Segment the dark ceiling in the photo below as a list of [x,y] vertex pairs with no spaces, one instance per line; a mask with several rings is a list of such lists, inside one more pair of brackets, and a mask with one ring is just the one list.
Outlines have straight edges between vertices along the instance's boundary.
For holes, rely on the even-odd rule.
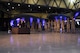
[[[0,11],[6,12],[7,13],[13,10],[18,11],[24,13],[60,13],[58,14],[62,13],[64,14],[67,13],[73,12],[75,11],[71,9],[61,8],[48,6],[37,5],[27,4],[21,3],[7,2],[0,2]],[[7,4],[10,3],[10,5]],[[20,6],[18,6],[19,3]],[[13,8],[13,9],[12,10],[12,8]]]

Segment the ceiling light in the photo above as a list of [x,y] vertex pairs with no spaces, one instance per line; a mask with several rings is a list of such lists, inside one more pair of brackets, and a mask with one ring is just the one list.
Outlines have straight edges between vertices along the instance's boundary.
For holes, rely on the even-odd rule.
[[40,8],[40,6],[37,7]]
[[11,8],[14,9],[14,7]]
[[10,3],[7,4],[10,5]]
[[9,9],[6,10],[9,11]]
[[72,5],[76,0],[69,0],[69,1]]
[[20,6],[20,4],[17,5]]
[[51,9],[51,7],[48,8]]
[[30,7],[30,5],[27,6]]

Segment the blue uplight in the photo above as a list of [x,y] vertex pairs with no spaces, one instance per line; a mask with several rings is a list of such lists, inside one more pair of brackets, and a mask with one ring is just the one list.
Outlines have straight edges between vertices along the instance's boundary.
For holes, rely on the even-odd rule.
[[78,11],[75,15],[76,18],[79,14],[79,13]]
[[64,20],[67,20],[67,17],[64,17]]
[[62,20],[62,16],[60,16],[60,22]]
[[57,17],[58,16],[55,16],[56,22],[58,20]]
[[37,23],[40,23],[40,19],[37,19]]
[[30,26],[32,26],[33,19],[34,18],[30,17]]
[[20,20],[20,18],[18,18],[16,19],[17,23],[18,24]]
[[22,17],[22,21],[25,21],[25,19],[26,18]]
[[62,19],[62,16],[60,16],[60,19]]
[[42,26],[46,25],[45,24],[45,20],[42,20]]
[[33,21],[33,18],[31,16],[30,18],[30,23],[34,22]]
[[64,17],[64,22],[67,22],[67,17]]
[[10,26],[14,26],[14,23],[13,25],[14,21],[15,20],[11,20],[10,25]]

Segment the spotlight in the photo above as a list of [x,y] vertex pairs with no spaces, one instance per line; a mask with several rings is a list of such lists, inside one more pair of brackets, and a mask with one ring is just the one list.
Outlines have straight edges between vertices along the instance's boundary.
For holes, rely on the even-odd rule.
[[37,7],[40,8],[40,6]]
[[15,25],[14,24],[14,20],[11,20],[10,25],[11,26]]
[[30,7],[30,5],[27,6]]
[[6,10],[9,11],[9,9]]
[[20,20],[20,18],[18,18],[16,19],[17,23],[18,24]]
[[51,7],[48,8],[51,9]]
[[14,9],[14,7],[11,8]]
[[20,4],[17,5],[20,6]]
[[40,23],[40,19],[37,19],[37,23],[39,24]]
[[7,4],[10,5],[10,3]]
[[78,20],[77,23],[79,25],[80,25]]
[[32,26],[33,19],[34,18],[30,17],[30,25]]
[[43,27],[45,24],[45,20],[43,20],[42,23]]

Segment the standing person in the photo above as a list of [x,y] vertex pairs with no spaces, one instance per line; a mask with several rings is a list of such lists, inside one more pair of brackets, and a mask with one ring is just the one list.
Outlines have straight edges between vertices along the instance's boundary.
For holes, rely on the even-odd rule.
[[25,24],[26,26],[26,22],[24,21],[23,20],[21,26],[24,27],[26,27]]
[[18,28],[26,27],[26,23],[24,19],[24,22],[21,18],[18,25],[20,27]]

